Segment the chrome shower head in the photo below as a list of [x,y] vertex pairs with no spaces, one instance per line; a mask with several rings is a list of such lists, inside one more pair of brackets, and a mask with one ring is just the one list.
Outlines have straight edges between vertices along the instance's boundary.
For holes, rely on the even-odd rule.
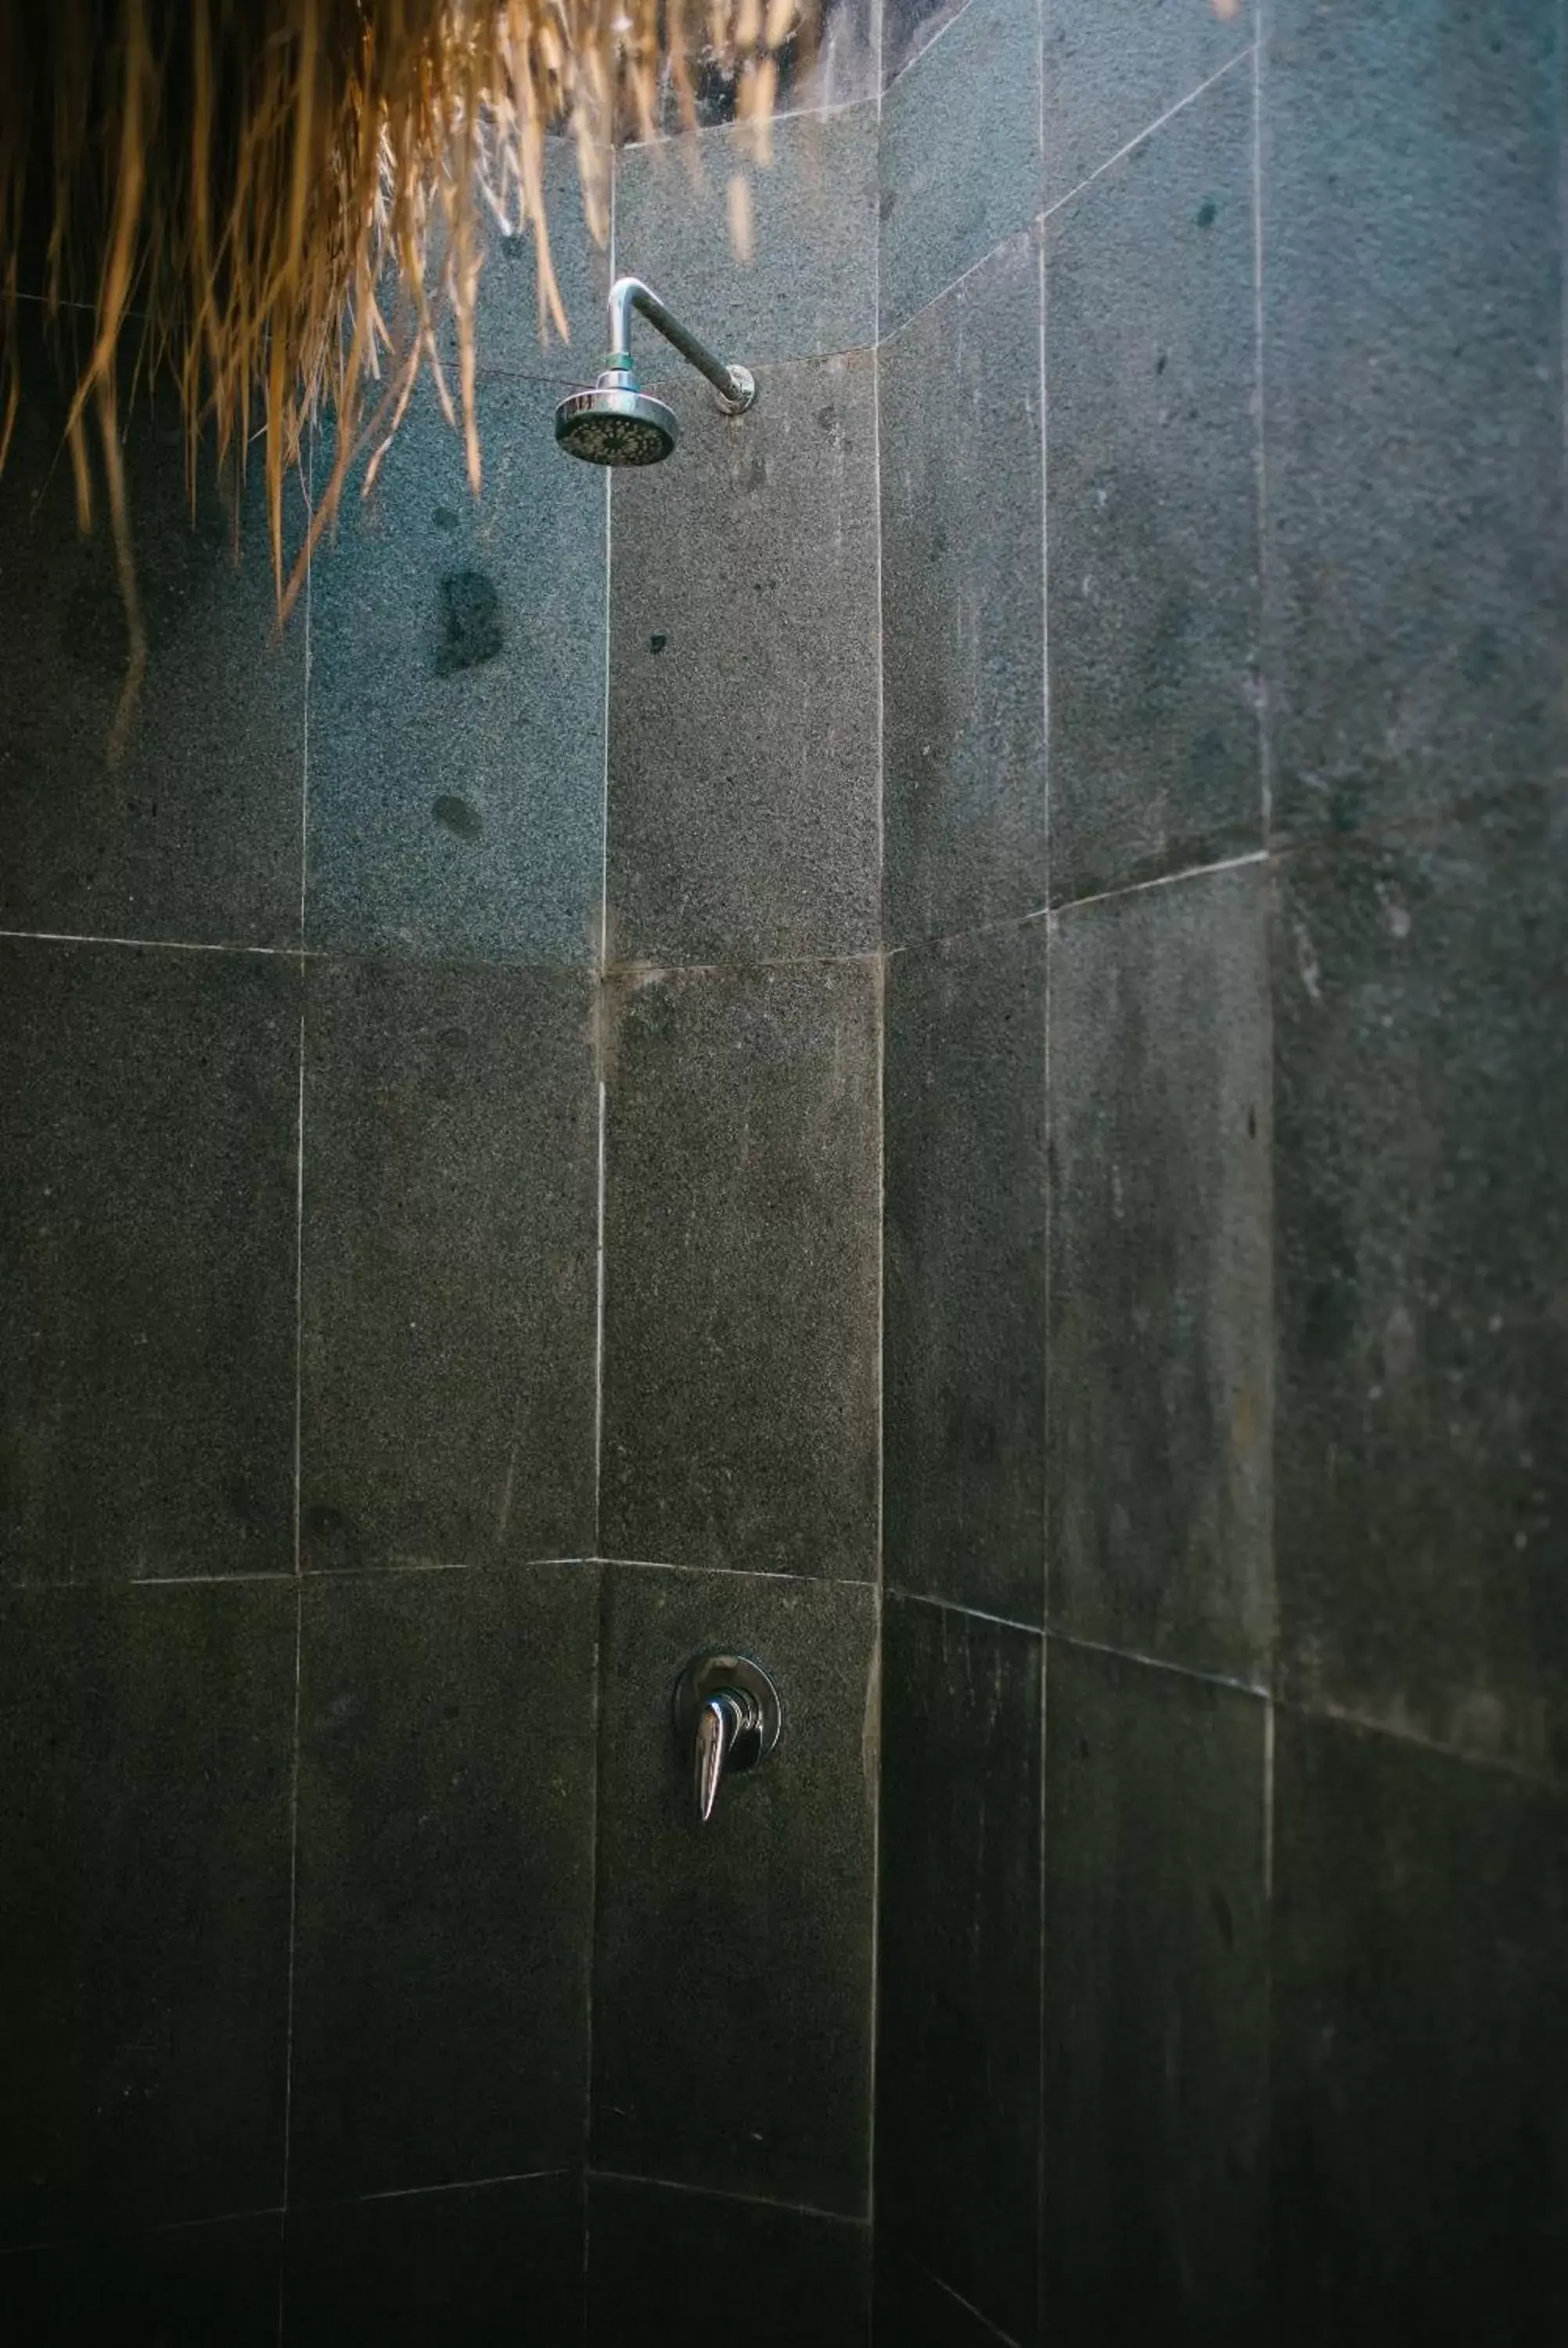
[[606,466],[643,466],[659,462],[674,451],[678,437],[677,417],[668,404],[641,390],[630,359],[630,328],[632,310],[640,312],[713,385],[724,413],[736,416],[750,407],[757,398],[754,379],[744,367],[722,363],[678,322],[656,294],[638,279],[619,279],[610,293],[610,352],[593,388],[572,394],[557,405],[555,425],[556,441],[567,454]]
[[673,451],[679,436],[675,412],[662,401],[640,390],[630,369],[610,368],[600,374],[593,389],[574,393],[558,404],[555,421],[556,440],[565,452],[585,460],[607,466],[643,466],[660,462]]

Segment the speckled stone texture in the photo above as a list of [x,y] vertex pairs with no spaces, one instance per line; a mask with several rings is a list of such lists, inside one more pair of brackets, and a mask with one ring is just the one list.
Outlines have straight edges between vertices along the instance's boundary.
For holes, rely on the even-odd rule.
[[[1044,72],[1044,192],[1047,204],[1055,203],[1247,48],[1255,29],[1256,0],[1040,0]],[[1251,82],[1245,65],[1237,68],[1245,81]]]
[[[592,2167],[862,2218],[867,2215],[870,2090],[876,1599],[872,1591],[769,1576],[605,1569],[593,2009]],[[781,1742],[763,1767],[726,1783],[708,1827],[693,1821],[691,1755],[679,1750],[671,1728],[671,1693],[687,1659],[704,1649],[753,1653],[775,1681],[784,1715]]]
[[1047,221],[1045,259],[1050,689],[1050,892],[1059,903],[1261,848],[1264,811],[1257,706],[1258,561],[1251,81],[1235,71]]
[[620,474],[614,493],[607,876],[609,953],[614,961],[696,964],[869,951],[877,943],[879,880],[876,415],[873,361],[864,355],[760,369],[758,406],[734,419],[721,416],[699,378],[661,382],[681,414],[682,439],[674,458],[650,471]]

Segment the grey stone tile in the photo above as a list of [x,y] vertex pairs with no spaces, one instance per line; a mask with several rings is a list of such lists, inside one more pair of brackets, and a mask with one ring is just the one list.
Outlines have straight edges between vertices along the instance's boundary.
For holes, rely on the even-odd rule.
[[1280,866],[1275,1005],[1278,1271],[1277,1557],[1284,1684],[1307,1700],[1535,1769],[1568,1770],[1568,1584],[1562,1570],[1568,1474],[1561,1437],[1568,1354],[1562,1295],[1568,1210],[1568,1043],[1563,955],[1568,815],[1562,799],[1525,794],[1471,811],[1439,835],[1296,856]]
[[1041,202],[1040,134],[1040,26],[1037,8],[1016,0],[971,0],[942,36],[901,75],[883,103],[880,154],[881,216],[879,334],[889,335],[956,279],[1034,218]]
[[90,2343],[113,2342],[117,2348],[276,2348],[281,2221],[275,2215],[159,2230],[132,2236],[69,2243],[0,2258],[0,2333],[16,2348],[90,2348]]
[[283,1582],[0,1593],[0,1843],[5,1851],[5,2000],[0,2007],[0,2245],[47,2242],[104,2228],[149,2226],[277,2205],[282,2188],[290,1931],[290,1767],[295,1637],[293,1590]]
[[491,378],[477,397],[486,483],[478,502],[468,491],[461,438],[443,422],[429,383],[420,386],[367,501],[354,480],[345,491],[341,529],[312,575],[308,937],[315,950],[376,949],[421,956],[585,962],[591,956],[602,883],[605,491],[597,469],[561,459],[552,435],[559,383]]
[[1039,248],[1027,231],[927,309],[879,354],[886,830],[885,910],[888,938],[896,943],[1028,912],[1046,902],[1046,778]]
[[1051,895],[1058,903],[1261,846],[1264,822],[1257,704],[1258,567],[1251,76],[1230,74],[1047,221],[1045,235]]
[[680,409],[683,442],[673,459],[647,473],[622,472],[614,489],[608,870],[609,932],[611,955],[661,963],[731,961],[870,950],[878,937],[877,530],[874,362],[865,356],[762,370],[758,407],[738,419],[722,417],[699,377],[662,386]]
[[[1054,204],[1249,46],[1255,31],[1255,0],[1041,0],[1043,20],[1045,200]],[[1237,78],[1251,79],[1244,66]]]
[[0,1574],[26,1581],[281,1570],[292,1565],[299,979],[282,959],[26,942],[0,942],[0,1287],[7,1304],[0,1332]]
[[301,1691],[291,2180],[293,2197],[307,2201],[560,2168],[579,2158],[586,2124],[588,1959],[592,1900],[594,1669],[598,1576],[577,1565],[335,1578],[305,1583]]
[[1050,1610],[1054,1623],[1084,1638],[1196,1668],[1266,1680],[1274,1621],[1269,1551],[1271,1242],[1267,948],[1264,867],[1253,864],[1109,900],[1060,916],[1052,943],[1050,997]]
[[[620,1566],[606,1568],[601,1672],[591,2147],[595,2168],[812,2206],[827,2213],[866,2217],[869,2148],[876,1605],[872,1591],[789,1579]],[[670,1705],[678,1673],[696,1652],[751,1653],[775,1679],[784,1715],[780,1745],[762,1767],[726,1785],[707,1828],[694,1818],[691,1755],[677,1750]]]
[[882,0],[881,15],[882,80],[884,91],[966,5],[967,0]]
[[[798,115],[772,126],[772,166],[758,168],[751,129],[717,129],[626,149],[617,162],[616,267],[648,282],[688,326],[723,360],[751,366],[820,356],[869,345],[876,335],[877,115],[873,103],[825,116]],[[732,232],[731,189],[737,176],[750,191],[754,248],[749,256],[737,252]],[[645,379],[666,371],[660,337],[641,324],[634,327],[633,355]],[[712,397],[700,376],[681,377],[685,410]]]
[[878,1310],[876,987],[873,970],[859,964],[687,974],[613,983],[605,1013],[609,1097],[600,1541],[608,1555],[868,1580],[876,1570]]
[[[594,242],[588,221],[576,140],[547,139],[541,165],[551,266],[567,320],[569,339],[563,343],[551,315],[542,334],[538,253],[531,229],[507,233],[490,220],[480,223],[481,267],[477,320],[476,358],[478,381],[485,383],[502,374],[520,376],[527,383],[558,377],[571,385],[592,377],[601,365],[607,336],[607,299],[610,279],[610,252]],[[538,409],[535,399],[528,410],[514,409],[514,432],[528,431],[524,414]],[[456,354],[456,336],[448,330],[443,337],[445,353]],[[456,399],[457,377],[451,373],[446,379]]]
[[401,2195],[311,2212],[290,2211],[286,2228],[284,2322],[280,2348],[343,2348],[374,2342],[376,2348],[426,2348],[446,2338],[466,2348],[574,2348],[582,2339],[583,2210],[581,2184],[575,2177],[558,2175],[507,2179],[436,2193]]
[[1003,2335],[919,2266],[889,2251],[879,2238],[876,2250],[873,2336],[876,2348],[1015,2348]]
[[1038,1624],[1043,1618],[1045,1568],[1046,1299],[1045,1287],[1046,932],[1034,922],[893,956],[887,969],[885,1098],[884,1570],[887,1583]]
[[1258,2338],[1265,2251],[1267,2067],[1266,1703],[1235,1689],[1050,1642],[1046,1708],[1045,2280],[1050,2339],[1072,2348],[1137,2338],[1235,2342]]
[[592,2178],[589,2187],[589,2339],[591,2348],[619,2348],[630,2340],[659,2348],[689,2340],[706,2281],[721,2283],[726,2319],[741,2327],[749,2348],[867,2348],[870,2231],[864,2224],[797,2209],[613,2178]]
[[1505,9],[1440,0],[1347,12],[1327,0],[1285,0],[1272,10],[1264,76],[1265,360],[1269,526],[1267,647],[1277,829],[1292,839],[1368,827],[1561,771],[1565,751],[1563,645],[1568,623],[1568,549],[1563,500],[1561,142],[1557,17],[1547,5]]
[[[211,450],[202,451],[195,517],[187,493],[184,431],[171,401],[138,405],[126,421],[123,449],[138,588],[148,642],[148,668],[123,757],[113,763],[109,747],[130,645],[100,476],[94,533],[79,535],[70,466],[61,446],[67,405],[31,334],[21,344],[26,392],[0,487],[0,928],[251,944],[294,944],[299,932],[301,817],[304,782],[304,628],[302,612],[279,635],[259,449],[243,489],[220,493]],[[287,493],[288,548],[298,546],[303,501],[292,479]]]
[[1551,2337],[1567,2303],[1568,2037],[1561,1984],[1568,1969],[1568,1813],[1559,1797],[1395,1739],[1282,1715],[1276,1763],[1273,1993],[1275,2304],[1266,2335],[1290,2348],[1368,2348],[1397,2337],[1451,2348],[1478,2339],[1516,2348]]
[[890,2248],[919,2262],[1020,2344],[1039,2337],[1040,2097],[1041,1641],[1040,1635],[895,1596],[884,1620],[878,1939],[876,2220]]
[[585,1555],[593,1550],[598,1108],[590,973],[402,963],[312,963],[307,986],[302,1314],[302,1554],[307,1566]]
[[[841,107],[877,95],[877,0],[816,0],[814,7],[800,11],[801,25],[779,52],[775,118]],[[695,115],[699,127],[719,127],[735,121],[741,89],[739,74],[724,68],[711,42],[702,36],[700,27],[688,58]],[[673,73],[666,66],[661,80],[656,120],[664,132],[674,133],[685,127],[680,96]]]

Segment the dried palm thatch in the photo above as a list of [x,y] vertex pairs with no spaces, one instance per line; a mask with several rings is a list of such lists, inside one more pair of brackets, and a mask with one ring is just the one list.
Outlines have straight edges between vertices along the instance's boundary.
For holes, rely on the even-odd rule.
[[[466,442],[468,479],[477,494],[483,464],[475,417],[475,322],[482,218],[536,238],[541,333],[568,331],[550,258],[544,191],[545,139],[555,131],[574,139],[589,230],[606,240],[610,152],[622,135],[653,136],[665,89],[692,123],[695,57],[735,76],[738,110],[764,150],[781,61],[811,43],[815,0],[0,0],[0,466],[21,399],[18,299],[41,291],[49,318],[88,322],[87,355],[77,372],[67,431],[82,527],[90,527],[94,490],[87,436],[96,432],[131,640],[121,727],[134,703],[146,659],[119,445],[125,385],[171,380],[183,407],[191,494],[203,442],[231,464],[262,441],[273,572],[284,616],[356,459],[371,449],[371,479],[424,370]],[[323,409],[335,419],[333,462],[292,574],[283,566],[284,481]],[[437,325],[447,319],[456,353],[456,396],[442,367]]]

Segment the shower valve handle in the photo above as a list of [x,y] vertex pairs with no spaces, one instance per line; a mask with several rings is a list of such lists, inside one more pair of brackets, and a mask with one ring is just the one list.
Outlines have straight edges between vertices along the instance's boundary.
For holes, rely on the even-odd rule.
[[674,1721],[681,1749],[691,1756],[692,1791],[699,1823],[711,1821],[723,1778],[753,1769],[774,1749],[783,1720],[778,1695],[769,1676],[748,1657],[707,1653],[692,1659],[678,1680],[674,1699]]

